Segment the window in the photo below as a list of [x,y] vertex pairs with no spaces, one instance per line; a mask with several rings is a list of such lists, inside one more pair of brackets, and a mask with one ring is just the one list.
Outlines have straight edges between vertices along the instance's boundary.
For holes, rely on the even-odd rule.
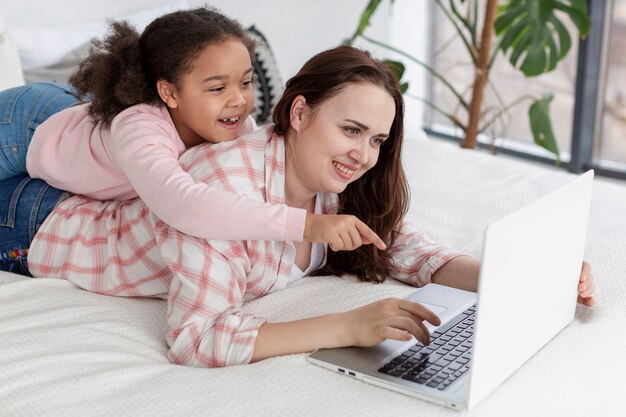
[[[500,55],[490,73],[490,80],[494,87],[487,90],[482,111],[487,111],[487,118],[501,107],[526,94],[539,96],[547,90],[555,94],[550,109],[553,128],[561,153],[561,167],[572,172],[581,172],[592,167],[599,175],[626,179],[626,0],[587,1],[592,24],[587,38],[579,42],[573,39],[572,48],[566,58],[559,63],[555,71],[538,77],[527,78],[511,67],[507,60]],[[435,2],[430,2],[431,64],[449,80],[456,90],[468,100],[474,74],[470,59],[453,26]],[[485,130],[481,142],[495,144],[500,151],[554,165],[554,158],[541,148],[533,144],[528,121],[528,102],[523,102],[513,108],[501,119]],[[467,116],[447,87],[431,77],[427,85],[429,90],[426,98],[442,110],[453,112],[465,123]],[[437,111],[427,108],[425,114],[425,125],[428,132],[437,136],[459,138],[462,132],[446,117]],[[569,19],[565,19],[571,34],[575,32]],[[479,11],[483,9],[484,1],[479,0]]]
[[[510,64],[507,58],[499,51],[490,73],[490,85],[486,91],[483,106],[483,121],[493,120],[493,124],[484,131],[483,139],[488,142],[497,138],[499,146],[550,158],[550,154],[534,144],[528,118],[528,110],[532,101],[523,97],[540,98],[546,91],[555,94],[550,109],[554,133],[560,149],[562,161],[568,161],[571,144],[574,109],[578,48],[577,42],[573,42],[569,53],[553,72],[536,77],[528,78]],[[433,5],[431,11],[433,18],[431,52],[431,63],[469,102],[471,98],[470,93],[474,77],[474,69],[467,51],[452,24],[439,7]],[[430,83],[429,100],[442,110],[453,112],[465,122],[467,118],[467,114],[450,91],[443,83],[432,79]],[[425,125],[436,131],[451,133],[453,129],[453,123],[439,112],[427,108]],[[565,19],[571,34],[575,32],[575,26]],[[504,107],[517,101],[518,104],[503,112]],[[484,3],[480,1],[479,14]],[[460,134],[457,128],[456,136]]]
[[607,60],[606,86],[604,95],[601,118],[602,127],[596,142],[594,158],[598,165],[619,170],[626,171],[626,0],[615,0],[613,6],[613,13],[609,14],[612,19],[611,28],[605,41],[608,45]]

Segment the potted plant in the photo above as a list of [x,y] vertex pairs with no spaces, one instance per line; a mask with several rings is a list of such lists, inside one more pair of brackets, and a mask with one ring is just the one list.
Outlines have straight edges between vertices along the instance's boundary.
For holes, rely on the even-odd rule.
[[[528,115],[534,142],[555,155],[557,163],[560,159],[557,143],[552,128],[549,109],[553,93],[544,93],[542,97],[524,96],[507,104],[487,118],[483,106],[485,89],[489,82],[490,71],[496,59],[508,57],[509,62],[527,77],[532,77],[552,71],[569,52],[572,42],[572,37],[563,22],[563,17],[568,17],[574,24],[581,37],[586,36],[591,26],[586,0],[509,0],[501,2],[495,0],[465,0],[433,0],[454,27],[474,67],[474,78],[468,99],[455,88],[445,77],[432,66],[418,59],[409,53],[367,36],[365,32],[372,17],[383,0],[370,0],[361,15],[358,27],[348,42],[352,43],[359,38],[394,52],[426,69],[429,74],[451,91],[458,102],[457,107],[465,111],[466,116],[442,109],[427,100],[421,99],[436,111],[442,114],[463,132],[462,147],[475,148],[477,144],[477,136],[493,123],[494,119],[525,100],[532,100]],[[400,62],[387,60],[401,80],[406,67]],[[404,93],[409,86],[405,80],[401,85]]]

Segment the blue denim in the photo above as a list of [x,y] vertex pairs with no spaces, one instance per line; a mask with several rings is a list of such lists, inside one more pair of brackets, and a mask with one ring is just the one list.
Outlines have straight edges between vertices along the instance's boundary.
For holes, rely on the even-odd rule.
[[7,271],[30,276],[27,264],[27,251],[37,231],[58,202],[68,197],[70,194],[52,187],[42,180],[33,179],[26,175],[21,175],[0,181],[0,270]]
[[74,90],[68,85],[56,82],[39,82],[5,90],[0,92],[0,180],[27,173],[26,166],[26,158],[27,150],[35,130],[38,126],[55,113],[79,103],[74,94]]

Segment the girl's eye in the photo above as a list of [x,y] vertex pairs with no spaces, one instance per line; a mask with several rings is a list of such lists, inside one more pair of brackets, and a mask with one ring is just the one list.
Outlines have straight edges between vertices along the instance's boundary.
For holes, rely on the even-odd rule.
[[211,88],[207,91],[214,92],[220,92],[224,90],[226,88],[222,87],[213,87],[215,88]]
[[243,86],[246,87],[252,86],[253,85],[253,81],[251,80],[247,80],[243,82]]
[[382,146],[385,141],[385,140],[378,137],[372,137],[370,140],[373,146],[378,148],[378,147]]

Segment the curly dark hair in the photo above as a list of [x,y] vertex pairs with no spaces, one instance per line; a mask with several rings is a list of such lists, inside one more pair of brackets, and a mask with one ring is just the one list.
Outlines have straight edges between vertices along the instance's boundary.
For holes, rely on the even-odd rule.
[[184,74],[192,70],[194,61],[206,46],[232,39],[238,39],[246,46],[253,60],[255,44],[242,25],[211,8],[203,7],[194,9],[178,11],[161,16],[150,23],[141,35],[127,21],[113,21],[109,23],[109,29],[103,40],[93,40],[89,53],[69,79],[69,83],[74,86],[81,101],[89,103],[88,112],[93,121],[108,128],[115,116],[128,107],[138,104],[156,104],[161,103],[156,86],[157,81],[162,79],[176,85]]
[[348,85],[358,83],[368,83],[382,88],[390,94],[395,104],[395,114],[389,136],[381,148],[376,165],[356,181],[349,184],[339,196],[339,214],[352,214],[364,222],[387,243],[387,249],[381,251],[373,245],[364,245],[353,251],[329,252],[326,265],[313,275],[334,275],[353,274],[363,281],[384,282],[392,266],[392,258],[389,252],[404,217],[408,210],[409,198],[409,189],[401,159],[403,138],[404,102],[396,76],[385,62],[373,58],[367,51],[350,46],[341,46],[320,53],[309,60],[296,75],[287,82],[285,91],[276,106],[273,115],[276,134],[287,135],[291,128],[289,114],[294,98],[302,94],[313,111],[325,102],[339,94]]

